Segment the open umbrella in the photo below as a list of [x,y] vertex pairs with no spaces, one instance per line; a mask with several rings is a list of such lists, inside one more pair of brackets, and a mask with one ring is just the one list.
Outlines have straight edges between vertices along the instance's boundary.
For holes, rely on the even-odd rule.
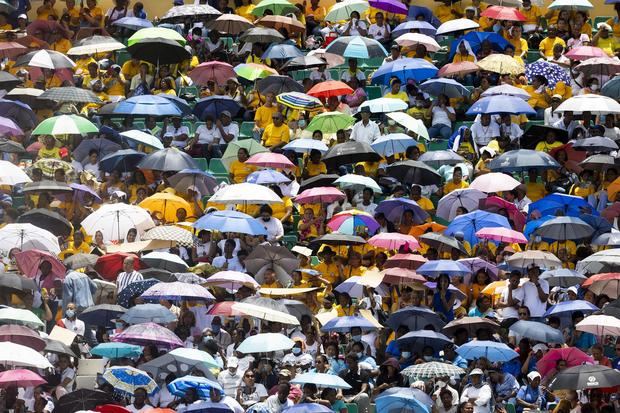
[[513,75],[517,75],[525,71],[524,65],[510,56],[501,54],[492,54],[477,62],[478,66],[483,70],[500,74],[501,75],[508,74]]
[[549,386],[551,390],[567,389],[571,390],[584,389],[611,388],[620,385],[620,372],[612,368],[600,365],[581,365],[568,368],[558,373],[550,383]]
[[13,386],[22,387],[35,387],[48,382],[45,380],[36,373],[29,370],[23,369],[15,369],[11,370],[3,371],[0,375],[0,388],[5,388]]
[[60,254],[60,249],[57,237],[48,231],[28,223],[23,224],[19,223],[10,223],[0,229],[0,250],[8,252],[13,248],[17,248],[23,251],[35,249],[47,251],[53,254]]
[[158,283],[150,287],[142,293],[141,297],[146,300],[151,301],[158,301],[163,299],[167,300],[176,301],[188,300],[195,301],[211,301],[216,299],[208,290],[201,286],[196,284],[190,284],[177,281],[178,282],[162,283]]
[[151,322],[158,324],[167,324],[176,321],[177,317],[167,308],[159,304],[140,304],[131,308],[119,318],[129,324],[137,324]]
[[368,233],[373,234],[380,228],[380,224],[376,221],[372,215],[358,210],[352,209],[335,214],[326,225],[333,231],[351,235],[356,234],[360,227],[366,228]]
[[532,265],[535,265],[541,268],[549,269],[560,268],[562,265],[560,260],[554,255],[550,253],[536,250],[529,250],[522,252],[517,252],[507,259],[507,263],[513,267],[522,268],[527,268]]
[[51,135],[55,136],[60,135],[72,135],[70,134],[84,135],[88,133],[95,133],[99,132],[98,127],[85,118],[75,115],[61,115],[59,116],[49,118],[40,123],[32,132],[33,135]]
[[75,63],[64,54],[53,50],[36,50],[17,57],[14,67],[28,66],[48,69],[53,70],[75,67]]
[[376,326],[365,318],[361,316],[345,316],[341,317],[337,317],[330,320],[321,327],[322,331],[330,332],[334,332],[345,333],[350,332],[352,328],[358,327],[366,331],[371,330],[375,330],[378,328]]
[[[312,132],[320,130],[325,134],[330,134],[335,133],[339,130],[343,129],[344,130],[348,129],[355,124],[355,118],[344,113],[338,112],[325,112],[315,116],[310,122],[305,130]],[[353,144],[358,143],[354,141],[350,141],[342,144],[336,144],[330,150],[332,150],[340,145]],[[340,152],[343,150],[339,149],[334,152]]]
[[436,313],[427,308],[419,307],[406,307],[390,314],[386,324],[395,331],[402,325],[407,327],[411,331],[423,330],[427,325],[432,325],[436,330],[440,330],[445,324]]
[[476,189],[482,192],[489,193],[494,193],[513,190],[514,189],[521,184],[521,183],[509,175],[501,173],[487,173],[479,176],[472,181],[469,188]]
[[[277,42],[278,43],[285,40],[282,34],[276,30],[271,28],[255,27],[247,30],[238,38],[242,41],[252,43],[265,43],[265,44]],[[287,2],[286,0],[281,0]]]
[[455,217],[448,227],[444,232],[445,235],[453,235],[457,232],[464,232],[464,239],[472,245],[476,244],[478,240],[476,232],[484,228],[493,227],[497,227],[510,228],[510,224],[507,219],[507,218],[501,215],[479,210]]
[[29,223],[52,233],[67,236],[73,231],[73,227],[69,221],[58,213],[45,209],[39,208],[35,208],[19,216],[18,221],[20,223]]
[[149,116],[179,116],[182,114],[180,109],[172,102],[164,97],[151,95],[141,95],[131,97],[117,104],[112,113],[120,115]]
[[465,31],[479,28],[480,26],[478,23],[472,20],[464,18],[459,19],[451,19],[441,24],[436,30],[436,35],[445,35],[451,33]]
[[425,47],[428,52],[436,52],[442,47],[432,37],[419,33],[404,33],[394,40],[398,45],[402,47],[415,49],[417,45],[421,45]]
[[247,354],[278,351],[291,349],[294,346],[295,342],[283,334],[277,333],[261,333],[251,336],[249,336],[241,343],[237,349],[237,351]]
[[133,396],[135,390],[141,388],[145,390],[148,395],[154,395],[159,389],[159,388],[153,379],[145,372],[129,366],[114,366],[106,369],[102,375],[102,379],[113,387],[115,391],[127,396]]
[[195,369],[204,373],[206,378],[211,379],[215,378],[210,370],[213,368],[221,368],[213,358],[206,352],[196,349],[182,348],[178,348],[140,365],[140,369],[146,371],[159,382],[164,381],[167,376],[171,373],[178,375],[184,375],[189,374]]
[[462,162],[466,162],[462,156],[451,150],[436,150],[434,151],[429,151],[422,154],[417,160],[420,161],[438,170],[442,165],[456,165]]
[[480,114],[500,114],[504,113],[534,115],[535,111],[529,104],[520,97],[516,96],[498,95],[492,95],[483,97],[474,103],[467,111],[467,115],[474,116]]
[[213,7],[207,4],[185,4],[171,7],[161,19],[162,22],[179,23],[184,23],[189,19],[194,21],[206,19],[222,15],[222,13]]
[[205,215],[193,224],[194,228],[207,230],[211,231],[215,230],[224,233],[228,232],[239,233],[254,235],[266,235],[266,231],[263,225],[256,219],[246,214],[235,211],[216,211]]
[[221,85],[225,84],[228,79],[236,78],[236,74],[230,64],[223,62],[214,61],[210,62],[204,62],[194,68],[189,74],[190,78],[196,83],[200,85],[206,85],[208,81],[214,81],[216,84]]
[[457,348],[457,353],[468,360],[473,360],[483,358],[483,357],[492,362],[506,362],[518,357],[518,353],[503,343],[483,340],[477,340],[475,341],[469,342],[462,345]]
[[100,304],[85,309],[79,314],[78,318],[88,325],[94,325],[104,327],[108,327],[113,324],[111,320],[115,319],[126,312],[126,308],[112,304]]
[[272,43],[263,54],[261,57],[263,59],[276,59],[287,60],[296,57],[303,57],[304,55],[302,51],[295,46],[290,44],[282,43],[284,44],[278,44]]
[[568,111],[573,112],[576,114],[580,114],[584,112],[589,112],[595,115],[615,114],[620,112],[620,103],[606,96],[589,94],[572,97],[561,103],[556,109],[559,114]]
[[403,34],[411,32],[412,30],[416,30],[420,33],[424,34],[428,36],[436,36],[437,29],[431,24],[425,21],[409,20],[399,24],[393,29],[392,34],[392,38],[396,38]]
[[559,216],[545,222],[541,226],[536,229],[535,234],[540,235],[544,238],[556,240],[579,239],[590,237],[594,232],[593,228],[579,218],[573,217],[563,217]]
[[263,16],[267,10],[271,11],[275,15],[284,15],[288,13],[292,13],[296,11],[296,8],[293,4],[286,0],[261,0],[252,11],[251,13],[256,16]]
[[295,197],[295,202],[302,204],[329,203],[335,202],[340,200],[345,199],[346,195],[342,192],[336,188],[330,187],[312,187],[314,188],[307,189],[302,192]]
[[384,47],[377,40],[359,36],[341,36],[329,44],[326,49],[326,52],[342,56],[346,58],[351,58],[366,59],[380,57],[386,57],[388,54]]
[[561,194],[557,193],[553,193],[537,201],[530,204],[528,208],[530,217],[534,211],[538,211],[541,216],[550,215],[555,216],[559,215],[577,217],[586,211],[590,210],[591,206],[581,197]]
[[525,16],[517,9],[512,7],[498,6],[490,6],[481,13],[481,17],[486,17],[497,20],[510,21],[520,21],[522,22],[527,20]]
[[442,274],[446,274],[450,276],[464,276],[471,273],[470,269],[458,261],[446,260],[435,260],[433,261],[429,261],[421,265],[416,271],[418,273],[430,277],[435,278]]
[[350,389],[351,387],[349,384],[337,375],[321,373],[316,373],[311,372],[298,375],[290,382],[296,384],[314,384],[319,387],[326,387],[338,389]]
[[338,96],[347,95],[353,93],[353,89],[343,82],[336,80],[329,80],[327,81],[318,83],[311,88],[307,94],[318,98],[328,98],[334,96]]
[[375,99],[364,101],[359,107],[359,111],[365,108],[369,108],[372,113],[386,113],[400,111],[407,109],[407,104],[403,101],[399,99],[389,98],[379,98]]
[[276,273],[276,275],[281,284],[285,286],[290,284],[291,281],[290,274],[299,267],[299,260],[286,248],[281,246],[265,245],[258,245],[248,256],[245,261],[246,269],[255,275],[257,282],[261,283],[263,274],[266,269],[273,269]]
[[574,149],[579,151],[598,152],[603,152],[608,153],[613,151],[618,150],[618,146],[612,139],[605,137],[598,136],[596,137],[591,137],[577,140],[572,144]]
[[[489,169],[495,172],[522,172],[531,169],[545,170],[546,169],[555,169],[560,167],[559,163],[547,153],[539,151],[524,149],[520,149],[518,150],[508,151],[493,159],[489,164]],[[513,98],[519,100],[519,98]]]
[[91,350],[91,354],[98,356],[107,358],[111,359],[139,357],[142,353],[142,349],[140,346],[122,343],[107,342],[105,343],[101,343],[96,346]]
[[237,290],[244,286],[257,291],[261,286],[254,280],[254,278],[247,274],[235,271],[221,271],[215,274],[214,274],[208,278],[205,284],[211,286],[216,286],[233,290]]
[[435,352],[438,352],[444,348],[446,344],[452,343],[451,339],[444,335],[430,330],[422,330],[418,331],[410,332],[397,339],[397,343],[400,349],[406,348],[418,353],[421,353],[425,347],[432,347]]
[[361,0],[345,0],[332,6],[325,17],[325,21],[335,22],[349,19],[352,12],[355,11],[359,13],[360,15],[366,11],[369,7],[369,3],[365,1]]
[[46,346],[46,342],[41,338],[39,334],[26,326],[8,324],[0,326],[0,342],[10,342],[28,347],[41,352]]
[[430,232],[423,235],[419,236],[419,241],[429,246],[438,250],[438,252],[450,252],[454,249],[458,250],[467,255],[468,254],[465,248],[461,242],[456,239],[456,238],[439,233]]
[[81,226],[89,235],[94,237],[97,231],[101,231],[105,240],[109,241],[114,240],[125,239],[128,231],[132,228],[137,229],[139,234],[155,226],[148,212],[142,208],[136,206],[119,203],[121,204],[105,204],[81,222]]
[[[583,288],[587,288],[595,294],[604,294],[613,299],[620,297],[620,273],[598,273],[588,278],[582,285]],[[598,254],[594,254],[589,257],[594,257]]]
[[564,342],[564,337],[561,330],[553,328],[546,324],[538,322],[522,320],[520,320],[510,326],[510,331],[513,332],[521,337],[526,337],[539,342],[563,344]]
[[376,152],[384,156],[392,156],[399,153],[405,153],[408,148],[412,146],[417,146],[418,142],[405,133],[394,133],[381,136],[374,141],[371,146]]
[[176,148],[170,147],[152,153],[143,158],[143,159],[138,165],[139,168],[145,169],[149,169],[166,172],[172,171],[177,172],[186,169],[198,169],[198,168],[195,162],[190,156]]
[[540,279],[546,280],[551,287],[560,286],[558,287],[566,288],[580,284],[587,279],[584,275],[576,271],[562,268],[561,269],[546,271],[541,274]]
[[[155,65],[166,64],[174,64],[191,58],[191,53],[181,44],[176,40],[172,40],[159,37],[147,38],[138,40],[130,44],[127,49],[131,56],[148,62]],[[132,41],[130,37],[128,44]],[[142,29],[146,31],[151,29]]]
[[373,84],[383,84],[388,85],[392,77],[398,77],[405,84],[410,78],[418,82],[421,82],[436,75],[439,69],[429,62],[423,59],[417,58],[405,58],[403,59],[398,59],[384,64],[377,70],[373,74],[371,79]]
[[444,377],[455,377],[464,375],[466,371],[450,363],[433,361],[419,364],[415,364],[406,368],[401,371],[400,373],[411,380],[427,380]]
[[161,348],[173,349],[179,347],[183,347],[183,342],[170,330],[153,323],[144,323],[131,326],[126,329],[112,338],[112,342],[119,342],[139,345],[143,346],[150,345],[154,345]]
[[165,192],[160,192],[146,198],[137,205],[146,210],[148,210],[151,214],[156,212],[160,213],[163,220],[167,222],[174,222],[177,220],[176,215],[178,209],[184,209],[188,212],[192,211],[192,206],[184,199],[176,195]]
[[282,203],[281,198],[269,188],[259,185],[248,183],[243,183],[225,186],[219,189],[210,199],[210,202],[226,204],[240,204],[245,206],[249,204],[265,204]]
[[206,26],[211,30],[216,30],[223,33],[234,35],[238,35],[249,29],[253,28],[254,26],[250,21],[243,17],[238,15],[232,14],[223,14],[216,19],[209,22]]
[[448,221],[453,220],[456,216],[457,208],[462,207],[471,212],[477,209],[481,200],[486,198],[486,194],[476,189],[469,188],[465,189],[455,190],[446,195],[439,200],[437,207],[436,215]]
[[149,28],[153,27],[152,22],[148,20],[135,17],[123,17],[113,22],[112,25],[125,28],[131,30],[136,31],[140,30],[144,28]]
[[113,394],[98,390],[82,389],[78,389],[66,394],[59,399],[55,405],[54,411],[60,413],[73,413],[81,411],[86,411],[94,409],[98,406],[110,403],[114,403]]
[[407,160],[396,162],[388,166],[387,170],[387,174],[403,183],[411,185],[413,184],[424,185],[440,185],[442,178],[435,170],[421,161]]
[[[186,376],[181,377],[174,380],[167,386],[170,393],[179,397],[183,397],[189,388],[194,388],[199,397],[205,399],[209,400],[211,388],[223,394],[223,390],[220,384],[216,381],[210,380],[204,377],[189,375]],[[188,412],[193,410],[187,409]],[[213,411],[210,409],[206,411]]]
[[110,173],[115,170],[122,172],[127,172],[134,171],[145,156],[147,154],[131,149],[122,149],[103,157],[99,162],[99,167],[102,171]]
[[203,120],[210,116],[217,120],[224,111],[228,111],[233,117],[237,115],[241,109],[241,105],[230,96],[221,96],[217,95],[215,96],[210,96],[199,100],[194,107],[193,111],[194,115]]
[[543,356],[536,364],[537,371],[545,378],[550,372],[554,371],[559,360],[564,360],[567,367],[571,368],[572,367],[582,365],[585,363],[593,363],[593,359],[582,351],[574,347],[561,348],[551,349],[546,353]]
[[6,365],[25,367],[31,367],[41,369],[46,369],[53,368],[49,361],[42,354],[31,348],[23,345],[10,342],[2,342],[3,351],[0,355],[0,362]]
[[453,79],[443,78],[437,79],[430,79],[419,85],[419,88],[423,91],[433,96],[438,96],[443,94],[451,98],[456,98],[470,95],[470,93],[468,89],[460,83]]

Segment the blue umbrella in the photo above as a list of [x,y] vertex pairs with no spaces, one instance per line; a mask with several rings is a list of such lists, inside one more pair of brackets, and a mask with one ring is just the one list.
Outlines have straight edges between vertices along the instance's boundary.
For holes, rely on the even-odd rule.
[[436,33],[437,29],[433,25],[426,21],[411,20],[402,23],[395,27],[392,33],[392,38],[396,38],[403,34],[411,32],[411,30],[418,30],[422,34],[434,37]]
[[160,304],[140,304],[131,308],[119,318],[129,324],[137,324],[151,322],[158,324],[167,324],[176,321],[177,317],[167,308]]
[[441,78],[437,79],[429,79],[418,86],[423,91],[431,95],[436,96],[443,94],[451,98],[456,98],[469,95],[470,93],[468,89],[457,81],[449,78]]
[[418,142],[409,136],[403,133],[392,133],[394,134],[383,135],[376,139],[370,146],[378,153],[384,156],[391,156],[400,153],[404,153],[409,147],[418,145]]
[[562,332],[561,331],[543,323],[532,321],[520,320],[510,326],[509,330],[522,337],[526,337],[539,342],[548,343],[563,344],[565,340]]
[[498,214],[492,213],[485,211],[477,210],[466,214],[455,217],[444,232],[444,235],[454,236],[455,233],[460,232],[464,233],[464,239],[472,245],[477,244],[479,241],[475,234],[478,231],[484,228],[495,227],[502,227],[510,229],[510,225],[506,217]]
[[0,99],[0,113],[2,113],[2,117],[6,117],[9,118],[19,125],[22,129],[33,128],[39,123],[35,114],[31,108],[26,104],[20,101],[15,101],[4,99]]
[[393,77],[398,77],[404,84],[410,79],[420,82],[433,77],[437,74],[438,68],[431,63],[423,59],[415,58],[406,58],[404,59],[400,59],[384,64],[376,71],[374,73],[371,80],[373,84],[383,84],[388,85]]
[[328,387],[338,389],[350,389],[351,387],[349,384],[337,375],[332,374],[320,373],[305,373],[296,376],[295,379],[291,380],[291,384],[306,384],[308,383],[315,384],[320,387]]
[[456,350],[459,355],[468,360],[473,360],[483,358],[483,357],[494,363],[497,362],[506,362],[518,357],[518,353],[503,343],[484,340],[475,340],[462,345]]
[[122,306],[126,308],[131,308],[133,299],[141,295],[149,288],[154,285],[160,282],[159,280],[155,279],[146,279],[148,280],[139,281],[131,283],[120,292],[117,297],[117,303]]
[[136,389],[141,388],[145,390],[148,396],[152,396],[160,390],[154,380],[145,372],[129,366],[114,366],[106,369],[102,376],[103,380],[112,386],[116,392],[120,393],[125,396],[133,396]]
[[556,216],[559,212],[561,215],[577,217],[585,213],[595,215],[600,215],[597,211],[593,209],[591,205],[583,198],[578,196],[566,195],[557,193],[553,193],[529,205],[528,210],[530,218],[534,211],[539,211],[541,216],[548,215]]
[[450,276],[464,276],[471,273],[470,269],[463,264],[457,261],[447,260],[436,260],[432,261],[428,261],[415,270],[418,273],[426,276],[435,278],[442,274],[446,274]]
[[112,359],[123,358],[132,358],[139,357],[142,353],[142,347],[136,345],[124,343],[116,342],[110,342],[106,343],[102,343],[91,349],[91,354],[101,357]]
[[327,152],[329,149],[326,144],[319,140],[304,138],[300,139],[296,139],[292,141],[283,147],[283,150],[290,150],[294,151],[298,153],[308,153],[312,150],[317,150],[323,153]]
[[240,104],[228,96],[221,96],[212,96],[205,98],[199,100],[196,104],[193,111],[194,115],[203,121],[208,116],[210,116],[217,120],[223,111],[229,111],[232,117],[235,117],[241,109]]
[[[488,166],[491,171],[496,172],[512,173],[513,172],[522,172],[534,168],[539,170],[560,168],[559,163],[550,155],[545,152],[526,149],[519,149],[506,152],[491,160]],[[518,97],[513,99],[521,100]]]
[[143,28],[148,28],[153,27],[153,24],[148,20],[135,17],[124,17],[117,20],[111,24],[121,27],[126,28],[130,30],[137,31]]
[[358,327],[364,330],[375,330],[378,328],[376,326],[365,318],[360,316],[345,316],[341,317],[337,317],[330,320],[324,324],[321,330],[327,332],[334,332],[345,333],[350,332],[351,328]]
[[158,117],[167,116],[181,116],[182,112],[174,103],[167,99],[159,96],[149,95],[142,95],[129,98],[117,104],[113,111],[114,114],[140,116],[154,116]]
[[467,110],[466,115],[475,116],[479,114],[499,114],[503,113],[518,114],[535,115],[536,111],[524,100],[516,96],[500,95],[493,95],[491,96],[483,97],[477,101]]
[[88,308],[81,312],[78,317],[81,320],[87,325],[91,325],[104,327],[108,327],[112,324],[111,320],[116,318],[123,314],[127,311],[126,308],[118,305],[108,304],[100,304]]
[[441,330],[445,324],[437,314],[428,308],[418,307],[411,306],[398,310],[390,315],[386,324],[392,329],[396,331],[401,325],[406,326],[410,331],[414,331],[423,329],[429,325],[433,326],[435,330]]
[[436,353],[443,349],[446,344],[452,343],[452,340],[443,334],[429,330],[420,330],[418,331],[410,332],[397,339],[397,343],[400,349],[408,348],[418,353],[422,352],[424,348],[428,346],[432,347],[434,352]]
[[286,183],[290,183],[291,181],[288,177],[281,173],[277,171],[269,169],[262,170],[256,171],[247,176],[246,182],[255,184],[268,185]]
[[612,224],[608,221],[600,216],[596,216],[589,214],[583,214],[578,217],[589,225],[595,230],[591,238],[595,238],[600,235],[604,233],[610,232],[612,229]]
[[186,116],[190,116],[192,113],[192,109],[189,105],[186,100],[176,96],[162,93],[155,96],[162,97],[172,102],[181,112],[181,116],[185,117]]
[[217,211],[205,215],[193,224],[193,227],[197,229],[214,230],[222,232],[230,232],[247,234],[255,236],[260,235],[267,235],[265,227],[256,219],[246,214],[235,211]]
[[411,20],[418,20],[418,17],[421,16],[423,17],[423,21],[430,23],[433,27],[438,27],[441,25],[441,21],[437,18],[429,8],[423,6],[419,6],[411,5],[408,11],[408,18],[411,18]]
[[[605,96],[609,97],[613,99],[617,99],[620,98],[620,76],[617,76],[612,79],[606,82],[603,86],[601,90],[601,94]],[[617,1],[620,2],[620,0]]]
[[289,44],[278,44],[272,43],[264,53],[261,58],[264,59],[286,59],[286,60],[298,57],[305,56],[296,46]]
[[529,84],[532,82],[535,76],[539,75],[543,76],[547,79],[549,88],[554,88],[557,82],[561,81],[568,85],[570,84],[571,78],[567,71],[559,65],[542,60],[537,61],[526,65],[525,70],[525,74]]
[[333,410],[330,408],[317,403],[301,403],[294,405],[281,411],[284,413],[333,413]]
[[407,388],[400,388],[399,387],[388,389],[375,399],[376,409],[379,412],[392,413],[399,412],[422,413],[430,413],[431,409],[431,405],[422,402],[427,399],[422,396],[422,398],[420,393],[425,394],[417,389]]
[[585,300],[573,300],[571,301],[564,301],[559,303],[555,305],[550,308],[545,312],[544,317],[559,316],[566,316],[570,317],[573,312],[580,311],[585,315],[590,314],[601,310],[598,307]]
[[336,54],[343,57],[348,58],[367,59],[379,57],[385,57],[389,54],[382,45],[376,40],[360,36],[340,36],[330,43],[326,48],[326,52]]
[[139,163],[147,154],[131,149],[123,149],[103,157],[99,162],[99,167],[102,171],[110,173],[115,170],[122,172],[127,172],[134,171]]
[[551,287],[560,286],[558,287],[566,288],[580,284],[588,278],[580,273],[576,271],[568,269],[560,268],[562,269],[551,270],[543,272],[540,276],[540,279],[546,280]]
[[222,387],[218,382],[210,380],[204,377],[194,376],[185,376],[174,380],[168,384],[168,389],[173,396],[183,397],[189,388],[195,388],[200,398],[210,400],[210,391],[212,388],[220,392],[223,397],[224,393]]
[[487,39],[491,44],[494,51],[503,52],[505,48],[509,45],[508,41],[496,33],[492,32],[486,32],[470,31],[470,32],[453,41],[450,46],[449,62],[452,60],[462,39],[468,41],[474,53],[477,53],[480,49],[483,42]]
[[530,239],[530,237],[534,234],[535,230],[539,227],[545,222],[555,217],[550,215],[545,215],[538,219],[527,222],[524,228],[523,233],[526,238]]
[[405,211],[411,211],[413,214],[414,223],[418,223],[420,224],[426,221],[429,216],[427,212],[422,209],[414,200],[407,198],[395,198],[387,200],[381,201],[375,211],[375,213],[383,213],[386,218],[387,219],[392,222],[399,222],[402,216]]
[[205,401],[200,401],[202,402],[195,403],[188,407],[184,412],[189,413],[234,413],[234,410],[226,404],[222,402],[217,403]]

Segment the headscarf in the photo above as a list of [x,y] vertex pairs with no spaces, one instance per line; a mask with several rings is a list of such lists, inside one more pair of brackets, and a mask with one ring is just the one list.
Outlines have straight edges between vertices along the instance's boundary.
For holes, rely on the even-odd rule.
[[464,45],[466,49],[468,54],[474,58],[474,62],[477,62],[477,58],[470,44],[467,40],[461,40],[458,44],[456,49],[460,54],[459,49],[461,44],[463,44]]

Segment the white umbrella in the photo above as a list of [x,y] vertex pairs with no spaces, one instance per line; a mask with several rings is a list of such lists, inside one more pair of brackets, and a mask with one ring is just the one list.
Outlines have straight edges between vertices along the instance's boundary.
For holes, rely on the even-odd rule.
[[454,32],[475,29],[480,27],[480,25],[474,21],[464,18],[459,19],[450,20],[440,25],[437,30],[436,35],[443,35]]
[[506,260],[509,265],[518,268],[527,268],[531,265],[535,265],[541,268],[550,269],[562,268],[562,263],[554,254],[542,251],[534,250],[527,250],[529,251],[519,252],[514,254]]
[[360,15],[366,11],[369,7],[368,1],[362,0],[345,0],[341,2],[334,4],[329,10],[324,20],[333,22],[347,20],[349,19],[352,12],[357,11]]
[[407,109],[408,107],[407,103],[400,99],[390,98],[378,98],[363,102],[359,107],[360,110],[365,107],[368,107],[372,113],[385,113],[402,111]]
[[574,112],[576,114],[581,114],[584,112],[589,112],[595,115],[599,115],[620,113],[620,104],[615,100],[605,96],[592,94],[574,96],[568,99],[559,105],[555,112],[562,113],[568,111]]
[[481,94],[482,97],[492,96],[499,95],[504,95],[513,96],[521,98],[528,101],[531,97],[529,93],[522,89],[507,84],[503,84],[503,85],[491,87]]
[[521,184],[521,183],[509,175],[501,173],[487,173],[474,179],[468,188],[476,189],[486,193],[493,193],[513,190],[514,189]]
[[155,224],[146,210],[137,206],[119,203],[117,204],[105,204],[82,221],[81,225],[87,233],[89,235],[94,237],[97,231],[101,231],[105,241],[120,240],[124,240],[128,231],[132,228],[136,229],[140,235],[147,230],[154,227]]
[[295,342],[283,334],[277,333],[263,333],[247,337],[239,346],[237,351],[247,354],[278,351],[291,349],[294,346]]
[[427,128],[422,121],[402,112],[393,112],[385,115],[405,128],[410,132],[414,133],[420,137],[430,140]]
[[437,207],[436,215],[446,220],[451,221],[455,218],[457,209],[460,207],[466,208],[468,212],[471,212],[478,209],[480,200],[488,196],[484,193],[476,189],[468,188],[462,189],[455,190],[446,195],[439,200]]
[[590,315],[576,325],[576,330],[587,332],[600,337],[608,335],[615,336],[620,336],[620,319],[613,316],[605,315]]
[[189,360],[191,362],[199,362],[204,364],[208,368],[220,368],[220,367],[210,354],[200,350],[191,348],[178,348],[173,350],[168,353],[176,358],[181,361]]
[[9,307],[0,309],[0,323],[5,324],[17,324],[26,326],[36,330],[37,329],[41,329],[46,326],[41,319],[40,319],[30,310]]
[[53,368],[50,362],[41,354],[33,349],[26,346],[9,342],[2,342],[2,352],[0,352],[0,363],[13,366],[31,367],[43,369]]
[[125,138],[132,141],[152,147],[156,149],[162,149],[164,148],[162,143],[159,139],[152,135],[142,131],[138,130],[128,130],[130,131],[121,132],[120,135]]
[[291,325],[299,325],[299,321],[295,316],[263,306],[247,303],[240,302],[232,305],[231,309],[249,316],[268,321],[281,323]]
[[0,160],[0,185],[9,185],[11,186],[22,183],[28,183],[33,182],[28,176],[22,169],[15,165],[10,162],[6,161]]
[[594,6],[587,0],[555,0],[547,7],[552,10],[557,9],[583,10],[586,11],[592,9]]
[[218,190],[210,199],[210,202],[226,204],[240,204],[244,205],[249,204],[262,204],[281,203],[283,202],[277,194],[267,187],[260,185],[248,183],[242,183],[240,184],[228,185]]
[[342,176],[335,180],[334,183],[339,185],[341,189],[356,187],[359,189],[370,188],[376,193],[381,193],[382,189],[378,185],[375,180],[371,178],[359,175],[353,174],[348,174],[343,176]]
[[420,44],[424,45],[428,52],[434,52],[438,51],[441,47],[432,37],[419,33],[405,33],[394,40],[397,44],[403,47],[412,47],[416,46]]
[[67,55],[72,56],[90,55],[93,54],[109,52],[124,49],[125,45],[108,36],[100,36],[96,35],[89,38],[84,39],[80,41],[80,45],[71,48],[67,51]]
[[595,274],[607,272],[615,272],[620,271],[620,249],[614,249],[599,251],[589,256],[582,260],[577,262],[576,271],[583,273],[588,273]]
[[11,223],[0,229],[0,250],[8,252],[13,248],[17,248],[23,251],[35,249],[47,251],[56,255],[60,254],[60,249],[57,237],[47,230],[40,228],[29,223]]
[[[24,55],[17,59],[16,66],[20,65],[20,64],[29,66],[49,69],[54,70],[62,68],[71,68],[75,67],[75,63],[62,53],[50,50],[38,50],[40,51],[31,52]],[[24,59],[22,63],[22,58]]]
[[150,253],[143,256],[142,257],[143,262],[150,267],[154,268],[163,269],[172,272],[185,272],[189,268],[187,264],[182,260],[180,256],[166,252],[154,251]]

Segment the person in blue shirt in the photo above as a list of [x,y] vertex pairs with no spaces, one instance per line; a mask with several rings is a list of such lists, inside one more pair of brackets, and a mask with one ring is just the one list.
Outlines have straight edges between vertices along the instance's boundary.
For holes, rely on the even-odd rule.
[[572,322],[572,326],[568,328],[563,332],[566,340],[566,344],[570,346],[576,347],[583,351],[588,351],[593,345],[597,343],[596,337],[591,333],[580,331],[576,329],[576,325],[584,319],[584,314],[580,311],[574,311],[571,316]]
[[617,342],[615,345],[615,352],[616,356],[612,361],[612,368],[617,369],[615,370],[620,370],[620,342]]
[[516,406],[516,412],[521,413],[527,408],[531,410],[539,410],[546,407],[547,398],[546,400],[547,393],[546,390],[540,387],[541,376],[538,372],[532,371],[527,376],[527,385],[521,387],[517,393],[516,398],[517,405]]
[[410,331],[406,326],[402,325],[397,328],[395,335],[395,339],[391,341],[387,346],[385,351],[386,355],[386,358],[394,358],[398,360],[401,358],[401,351],[397,342],[397,339],[408,333]]
[[487,317],[491,317],[496,318],[495,314],[491,305],[491,300],[489,296],[482,294],[480,294],[476,300],[476,306],[470,310],[468,314],[469,317],[480,317],[482,318]]
[[507,362],[503,363],[502,364],[501,368],[502,372],[509,374],[510,374],[515,377],[519,377],[521,373],[522,365],[520,360],[518,356],[513,359]]
[[434,294],[432,304],[432,309],[435,311],[447,322],[454,320],[454,310],[453,308],[456,300],[456,296],[453,292],[449,291],[450,281],[448,274],[440,274],[437,283],[436,291]]
[[465,359],[456,352],[456,348],[453,343],[449,343],[444,346],[443,353],[443,360],[449,362],[453,365],[467,370],[468,364],[467,359]]
[[334,342],[329,342],[325,348],[325,351],[328,358],[329,362],[330,369],[333,374],[338,374],[342,371],[346,369],[346,366],[344,360],[339,359],[339,352],[338,343]]

